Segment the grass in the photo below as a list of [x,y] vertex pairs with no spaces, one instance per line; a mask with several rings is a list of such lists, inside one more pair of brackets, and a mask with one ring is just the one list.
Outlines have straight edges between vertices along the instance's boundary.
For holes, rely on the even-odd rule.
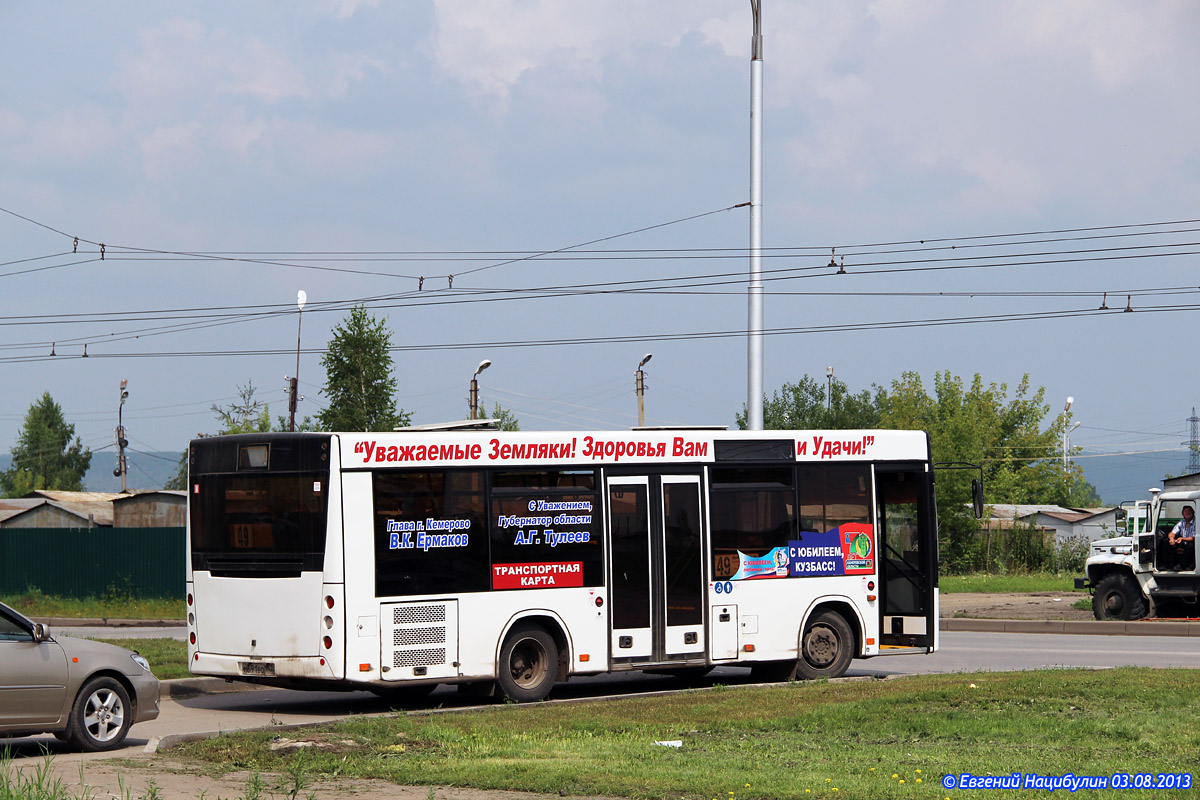
[[[1185,772],[1195,766],[1200,730],[1193,723],[1195,670],[1106,669],[912,676],[895,680],[789,684],[770,687],[718,688],[663,697],[614,699],[585,704],[502,706],[484,711],[350,720],[290,735],[310,744],[290,754],[270,748],[281,736],[269,732],[228,735],[182,746],[181,753],[217,772],[248,770],[329,778],[378,778],[401,784],[472,786],[476,788],[695,800],[754,800],[758,798],[942,798],[956,793],[942,788],[942,776],[1026,773],[1041,775]],[[1046,798],[1046,789],[1005,790],[1004,797]],[[1129,789],[1087,791],[1088,798],[1128,798]],[[1196,797],[1195,788],[1152,792],[1155,797]],[[680,740],[681,748],[654,745],[663,740]]]
[[36,589],[29,589],[22,593],[3,596],[0,600],[26,616],[37,617],[66,617],[108,619],[183,619],[185,615],[185,604],[183,598],[144,598],[122,597],[100,598],[69,598],[44,594]]
[[187,660],[187,643],[167,638],[146,638],[138,639],[111,638],[96,640],[120,646],[137,652],[148,660],[154,675],[161,680],[190,677]]
[[993,593],[1062,592],[1073,592],[1075,574],[1061,573],[1044,573],[1010,574],[1001,575],[985,573],[973,573],[962,575],[939,575],[939,588],[942,593],[966,593],[970,592]]

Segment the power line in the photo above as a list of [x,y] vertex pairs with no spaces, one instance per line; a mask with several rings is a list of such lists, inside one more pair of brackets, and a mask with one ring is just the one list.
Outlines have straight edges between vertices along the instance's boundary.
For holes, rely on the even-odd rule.
[[[970,324],[988,324],[1084,317],[1127,313],[1117,309],[1063,309],[1049,311],[869,322],[839,323],[815,326],[799,326],[768,329],[763,332],[767,335],[793,335],[951,326]],[[744,329],[673,333],[651,333],[631,335],[580,337],[531,340],[501,340],[489,342],[465,342],[391,346],[391,352],[447,351],[486,348],[542,347],[662,341],[678,341],[742,337],[747,333]],[[108,353],[94,352],[89,355],[94,358],[165,358],[272,356],[295,353],[295,349],[265,348],[250,350],[174,351]],[[0,363],[29,363],[79,357],[32,355],[1,357]],[[1200,310],[1200,304],[1136,308],[1135,313],[1163,313]],[[323,349],[309,349],[300,351],[309,354],[324,353]]]

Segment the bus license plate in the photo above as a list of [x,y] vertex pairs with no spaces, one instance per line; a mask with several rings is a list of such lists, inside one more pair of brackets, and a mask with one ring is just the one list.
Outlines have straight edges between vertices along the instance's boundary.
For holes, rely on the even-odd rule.
[[264,676],[275,676],[275,665],[271,662],[240,662],[240,667],[243,675]]

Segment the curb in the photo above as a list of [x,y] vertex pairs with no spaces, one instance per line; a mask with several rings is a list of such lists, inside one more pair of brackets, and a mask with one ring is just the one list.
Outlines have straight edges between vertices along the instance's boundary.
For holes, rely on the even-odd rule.
[[966,618],[941,618],[938,625],[942,631],[956,631],[1101,635],[1200,637],[1200,621],[1166,620],[1102,621],[976,619]]

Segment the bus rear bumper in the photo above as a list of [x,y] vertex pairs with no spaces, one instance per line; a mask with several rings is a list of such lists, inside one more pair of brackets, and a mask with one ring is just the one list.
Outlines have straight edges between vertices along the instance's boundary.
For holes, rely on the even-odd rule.
[[236,656],[213,654],[197,650],[189,661],[189,670],[192,674],[274,684],[276,679],[323,680],[337,680],[344,678],[344,670],[325,656],[289,656],[248,658],[244,656]]

